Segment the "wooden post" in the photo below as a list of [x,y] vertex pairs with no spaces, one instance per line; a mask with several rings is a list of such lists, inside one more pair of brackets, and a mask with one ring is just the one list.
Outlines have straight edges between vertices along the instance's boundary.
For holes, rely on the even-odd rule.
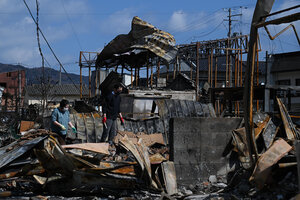
[[131,68],[131,86],[133,89],[133,68]]
[[243,53],[241,49],[240,58],[240,84],[241,88],[243,84],[243,64],[242,57]]
[[227,88],[228,84],[228,49],[226,49],[226,74],[225,81],[226,81],[225,85]]
[[210,87],[213,87],[213,49],[211,49],[211,63],[210,61],[211,65],[210,69],[211,68],[210,74],[211,78],[210,77],[211,80]]
[[169,75],[169,63],[166,64],[167,69],[166,80],[168,83]]
[[147,75],[146,82],[147,82],[146,85],[147,89],[149,85],[149,63],[148,52],[147,54],[147,65],[146,63],[147,67],[146,65],[147,69],[145,70],[147,70],[146,77]]
[[153,87],[153,66],[151,64],[151,81],[150,79],[151,85],[150,83],[152,89]]
[[98,93],[100,96],[100,92],[101,78],[101,68],[99,68],[98,73],[99,80],[98,89]]
[[138,84],[138,78],[137,71],[137,67],[135,67],[135,83],[136,81],[135,85],[137,88]]
[[[258,44],[256,47],[256,67],[257,65],[256,69],[257,73],[256,82],[257,87],[259,84],[259,57],[258,48]],[[257,100],[257,108],[256,108],[258,112],[259,108],[259,100]]]
[[210,59],[211,56],[209,52],[209,50],[207,50],[207,54],[208,68],[208,81],[207,81],[209,85],[210,83],[210,68],[211,68],[210,64],[211,58]]
[[218,68],[217,64],[218,60],[217,62],[217,55],[215,58],[215,87],[217,87],[217,68]]
[[177,62],[177,56],[176,58],[176,62],[174,63],[173,72],[173,81],[175,78],[176,74],[176,70],[177,66],[176,68]]
[[95,80],[94,93],[95,91],[94,96],[96,96],[98,95],[98,70],[96,67],[95,72]]
[[89,64],[89,98],[91,98],[91,67]]
[[80,99],[82,99],[82,67],[80,62]]
[[197,42],[196,47],[196,67],[197,65],[196,72],[196,100],[198,101],[199,85],[199,66],[200,68],[199,64],[200,66],[199,59],[199,50],[200,44],[201,43]]

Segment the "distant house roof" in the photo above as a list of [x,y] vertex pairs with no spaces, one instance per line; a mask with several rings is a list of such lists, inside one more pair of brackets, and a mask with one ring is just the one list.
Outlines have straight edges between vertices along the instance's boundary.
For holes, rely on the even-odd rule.
[[274,61],[271,68],[271,72],[279,72],[296,71],[300,71],[300,51],[296,51],[296,52],[283,53],[279,54],[273,54],[272,56],[274,60]]
[[[193,71],[196,71],[196,66],[193,66],[193,64],[189,64],[188,61],[183,60],[185,59],[180,59],[180,68],[181,72],[191,71],[190,70],[190,65],[192,65],[193,69]],[[225,72],[226,70],[226,57],[218,57],[217,62],[217,70],[220,72]],[[208,60],[206,59],[200,59],[199,62],[200,67],[199,70],[202,71],[208,71]],[[259,71],[261,74],[265,74],[266,70],[264,61],[259,61]],[[160,68],[160,73],[165,73],[167,72],[167,68],[168,67],[164,66]],[[169,72],[174,70],[174,64],[170,64],[169,67]],[[246,60],[242,62],[243,68],[243,73],[245,70],[246,64]],[[213,60],[213,69],[215,69],[215,57]],[[233,65],[232,70],[234,73],[235,69],[235,68]],[[234,59],[231,64],[234,65]]]
[[[50,95],[67,96],[80,95],[80,90],[79,92],[80,86],[78,83],[77,85],[71,84],[64,84],[62,85],[49,85],[51,86],[45,88],[47,88],[51,91],[49,93]],[[41,96],[42,86],[39,84],[33,84],[35,85],[31,85],[25,86],[25,90],[28,95],[31,96]],[[83,85],[82,88],[82,93],[83,95],[87,95],[89,94],[88,89],[86,85]]]

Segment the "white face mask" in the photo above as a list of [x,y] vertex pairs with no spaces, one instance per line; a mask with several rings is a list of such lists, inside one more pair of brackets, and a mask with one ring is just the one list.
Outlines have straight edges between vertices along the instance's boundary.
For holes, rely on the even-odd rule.
[[68,111],[69,109],[70,108],[65,108],[67,107],[63,108],[64,111]]

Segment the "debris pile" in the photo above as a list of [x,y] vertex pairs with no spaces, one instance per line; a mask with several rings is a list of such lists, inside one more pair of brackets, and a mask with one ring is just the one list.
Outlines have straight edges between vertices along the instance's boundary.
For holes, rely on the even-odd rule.
[[56,138],[56,134],[46,130],[41,129],[29,131],[19,139],[4,147],[0,148],[0,196],[15,196],[50,195],[77,196],[92,195],[112,198],[125,197],[136,197],[142,193],[149,197],[160,197],[162,192],[166,195],[171,195],[177,193],[176,176],[173,162],[168,161],[168,150],[163,139],[162,134],[154,134],[148,135],[141,133],[136,135],[130,132],[119,132],[115,141],[115,145],[111,146],[107,143],[87,143],[60,145]]
[[[217,177],[210,177],[208,181],[189,188],[193,194],[186,199],[198,198],[209,199],[219,198],[222,199],[241,199],[245,198],[258,199],[289,199],[297,195],[298,191],[297,168],[297,164],[300,154],[298,153],[300,148],[298,140],[300,136],[299,130],[294,124],[287,110],[281,100],[277,98],[277,102],[279,107],[279,115],[273,114],[272,116],[264,113],[258,112],[253,116],[255,143],[251,144],[256,148],[252,155],[247,143],[250,140],[247,138],[245,126],[232,131],[232,152],[238,159],[241,165],[228,175],[227,181],[222,180]],[[179,190],[184,193],[186,188]],[[251,159],[254,164],[251,166]]]

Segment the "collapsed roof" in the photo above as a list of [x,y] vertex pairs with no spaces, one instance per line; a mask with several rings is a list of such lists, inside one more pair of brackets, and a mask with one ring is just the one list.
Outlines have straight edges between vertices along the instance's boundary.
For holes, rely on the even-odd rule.
[[142,20],[138,17],[134,17],[132,21],[132,25],[131,30],[128,34],[121,34],[116,37],[108,44],[104,48],[97,58],[96,67],[113,67],[119,65],[126,65],[134,67],[140,67],[144,66],[147,62],[148,58],[152,58],[157,57],[161,58],[165,61],[169,62],[176,57],[177,50],[175,46],[175,41],[174,37],[170,34],[164,31],[160,30],[152,25]]

